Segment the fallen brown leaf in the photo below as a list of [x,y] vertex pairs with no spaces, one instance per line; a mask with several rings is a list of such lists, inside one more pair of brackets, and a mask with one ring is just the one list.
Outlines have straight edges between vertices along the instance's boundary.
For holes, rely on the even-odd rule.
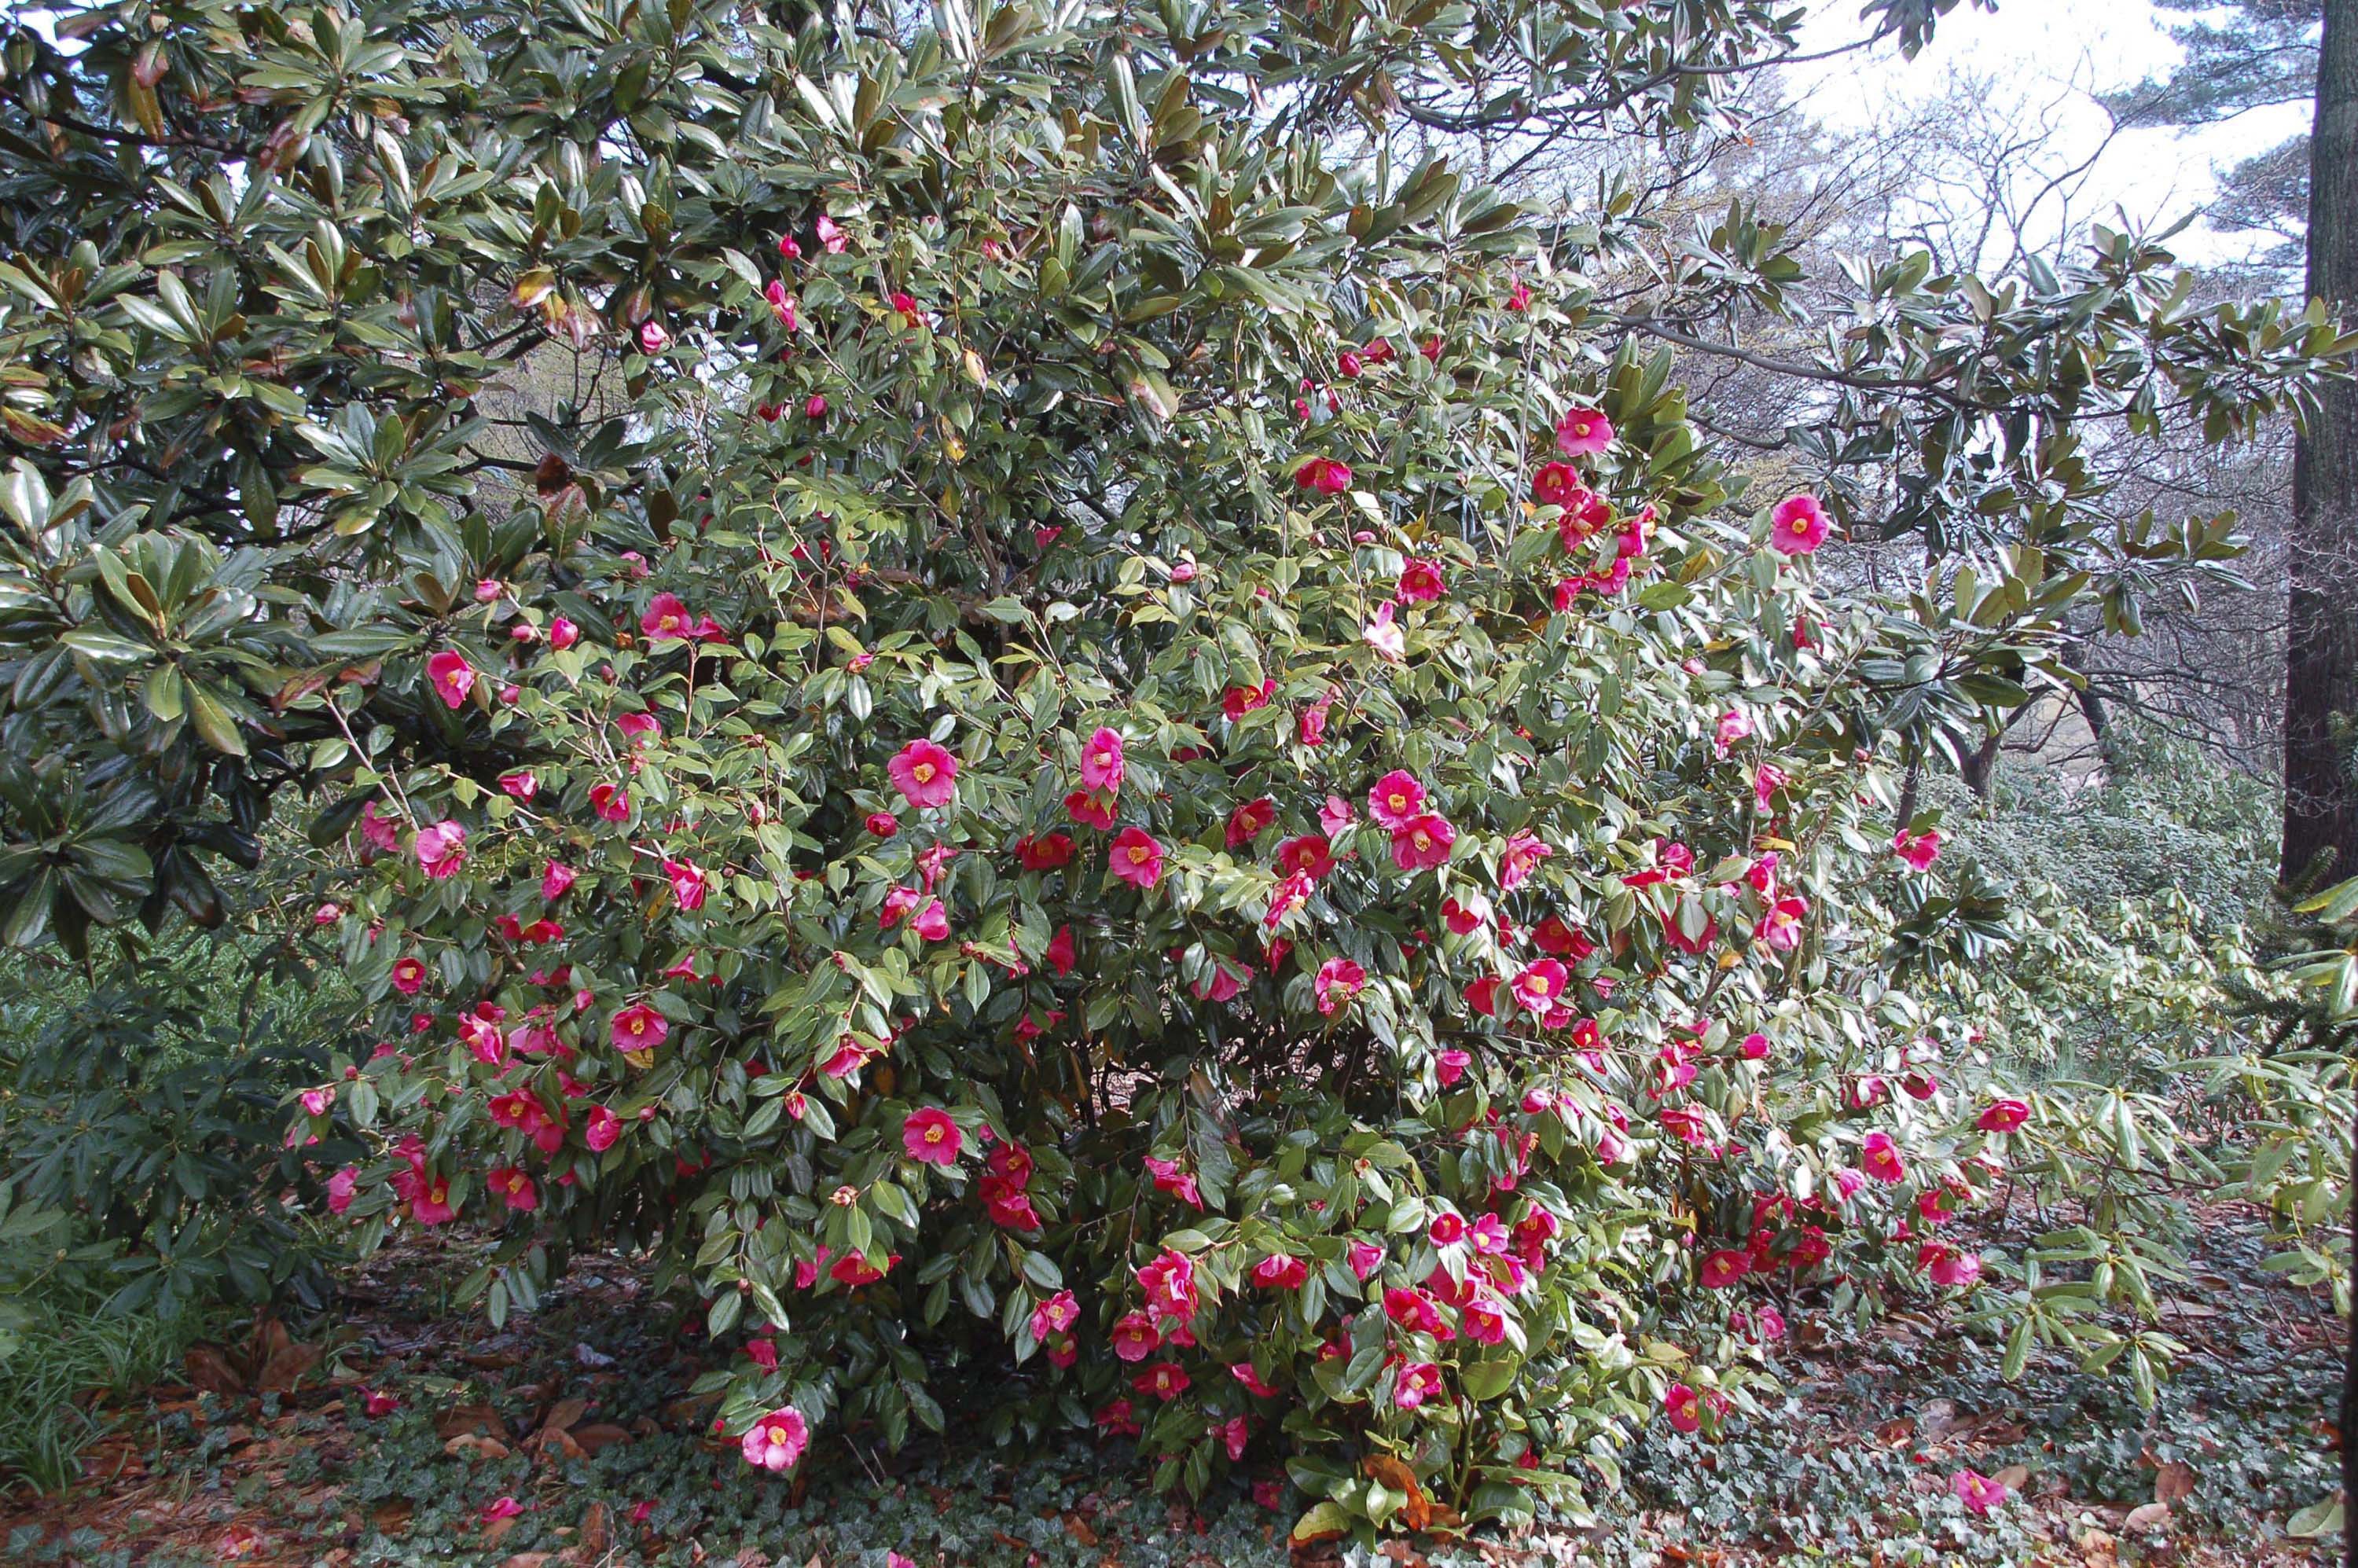
[[184,1357],[184,1373],[192,1386],[200,1391],[233,1396],[245,1392],[245,1380],[219,1347],[200,1344],[190,1347]]
[[572,1429],[568,1434],[583,1452],[593,1454],[607,1447],[630,1441],[633,1434],[626,1429],[614,1423],[591,1423]]
[[2172,1505],[2190,1496],[2195,1488],[2195,1475],[2191,1467],[2182,1462],[2173,1461],[2158,1466],[2155,1487],[2155,1500],[2161,1505]]
[[448,1438],[472,1431],[504,1438],[506,1434],[504,1424],[494,1409],[488,1404],[472,1404],[455,1407],[438,1417],[435,1424],[438,1435]]
[[1076,1543],[1085,1549],[1097,1547],[1099,1539],[1097,1533],[1087,1521],[1077,1514],[1068,1513],[1063,1516],[1063,1524],[1066,1532]]
[[2125,1530],[2140,1532],[2161,1530],[2168,1527],[2171,1521],[2171,1509],[2166,1502],[2147,1502],[2131,1510],[2122,1523]]
[[2020,1465],[2013,1465],[1999,1470],[1991,1478],[2005,1486],[2011,1491],[2018,1493],[2022,1491],[2029,1477],[2029,1472],[2027,1466]]

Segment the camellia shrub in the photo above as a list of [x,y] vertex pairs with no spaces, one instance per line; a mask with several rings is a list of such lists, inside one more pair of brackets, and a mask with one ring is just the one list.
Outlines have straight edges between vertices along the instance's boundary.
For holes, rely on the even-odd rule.
[[[1646,1422],[1710,1430],[1744,1403],[1791,1283],[1964,1291],[1984,1263],[1942,1227],[2001,1176],[2034,1105],[1985,1082],[1969,1036],[1898,986],[1902,965],[1989,938],[1985,911],[1942,892],[1938,824],[1891,820],[1893,743],[2024,701],[2090,568],[2028,542],[1903,600],[1831,593],[1815,565],[1843,521],[1806,491],[1751,496],[1700,445],[1671,367],[1603,317],[1562,233],[1430,159],[1407,168],[1343,134],[1492,38],[1471,19],[1168,6],[1149,15],[1007,4],[885,27],[679,2],[605,20],[417,5],[360,16],[220,7],[147,35],[95,12],[70,62],[17,38],[16,101],[148,248],[12,263],[15,564],[5,607],[15,734],[49,735],[153,791],[135,810],[59,804],[47,837],[5,863],[12,941],[208,908],[190,824],[222,801],[251,833],[282,786],[319,800],[320,923],[368,1005],[347,1060],[300,1098],[295,1141],[357,1130],[374,1152],[330,1176],[327,1203],[363,1241],[464,1220],[496,1238],[472,1290],[496,1316],[532,1305],[575,1249],[646,1249],[728,1352],[706,1383],[751,1466],[790,1470],[830,1433],[943,1427],[942,1378],[981,1379],[1002,1438],[1073,1425],[1135,1438],[1172,1486],[1277,1462],[1312,1500],[1297,1535],[1520,1517],[1613,1475],[1615,1445]],[[2070,457],[2075,412],[2170,398],[2224,437],[2283,405],[2331,333],[2255,312],[2188,313],[2158,251],[2114,236],[2040,300],[1987,296],[1980,359],[1931,328],[1917,344],[1986,406],[1941,439],[1999,489]],[[1753,5],[1551,8],[1531,73],[1592,82],[1639,134],[1706,114],[1698,77],[1779,37]],[[48,243],[60,208],[23,198],[18,243]],[[2215,546],[2201,534],[2136,541],[2143,561]],[[2039,379],[2061,333],[2089,374]]]

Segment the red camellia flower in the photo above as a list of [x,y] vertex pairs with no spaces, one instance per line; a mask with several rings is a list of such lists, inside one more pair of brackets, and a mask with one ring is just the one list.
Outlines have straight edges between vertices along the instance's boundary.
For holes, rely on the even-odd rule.
[[1327,838],[1320,834],[1306,834],[1286,839],[1278,846],[1277,867],[1285,875],[1303,874],[1319,881],[1332,871],[1336,864]]
[[1303,1259],[1277,1253],[1262,1260],[1250,1270],[1251,1277],[1255,1283],[1265,1288],[1285,1290],[1298,1290],[1307,1281],[1308,1267]]
[[1027,836],[1018,840],[1015,849],[1020,864],[1027,871],[1043,871],[1059,868],[1070,862],[1076,851],[1075,840],[1068,835],[1059,831],[1035,837]]
[[431,655],[427,662],[427,669],[431,687],[451,709],[461,707],[476,684],[478,675],[462,654],[453,650],[446,650]]
[[591,786],[589,797],[594,812],[602,820],[618,823],[627,821],[630,814],[630,802],[627,789],[610,781]]
[[1069,816],[1076,823],[1109,832],[1114,827],[1116,819],[1110,800],[1082,791],[1075,791],[1066,795],[1064,802]]
[[537,1208],[539,1201],[537,1191],[529,1174],[518,1166],[503,1165],[490,1170],[486,1175],[486,1184],[489,1190],[501,1197],[513,1211],[529,1212]]
[[1325,494],[1336,494],[1348,491],[1353,480],[1353,471],[1347,464],[1336,460],[1311,458],[1298,466],[1293,477],[1297,487]]
[[422,989],[427,971],[423,961],[416,957],[406,957],[395,961],[392,968],[391,979],[394,988],[403,995],[416,995]]
[[1405,564],[1396,585],[1395,595],[1402,602],[1428,602],[1439,600],[1445,591],[1445,578],[1442,563],[1436,559],[1412,557]]
[[1704,1260],[1700,1272],[1701,1281],[1706,1288],[1722,1289],[1732,1287],[1749,1271],[1750,1260],[1747,1253],[1728,1249],[1721,1249],[1712,1253]]
[[1060,979],[1069,975],[1075,964],[1076,956],[1074,937],[1070,925],[1066,925],[1060,927],[1046,947],[1044,957]]
[[707,897],[708,879],[705,872],[690,863],[666,859],[663,862],[663,871],[672,888],[677,907],[684,912],[695,912],[702,907]]
[[911,806],[923,809],[946,806],[954,798],[958,762],[949,752],[927,738],[910,741],[888,762],[887,774]]
[[899,829],[899,821],[892,812],[881,810],[871,814],[866,817],[864,826],[872,836],[882,838],[888,838],[896,835]]
[[2013,1131],[2027,1123],[2031,1109],[2027,1101],[2017,1098],[2002,1098],[1995,1101],[1982,1111],[1976,1121],[1976,1128],[1985,1132],[2001,1133]]
[[641,1003],[617,1012],[611,1024],[611,1039],[615,1049],[627,1054],[650,1050],[662,1044],[667,1036],[669,1026],[663,1015],[650,1004]]
[[1152,890],[1158,882],[1163,872],[1164,851],[1161,844],[1143,830],[1131,827],[1123,829],[1112,841],[1109,853],[1110,870],[1116,878],[1143,891]]
[[1232,811],[1226,827],[1226,845],[1234,849],[1249,842],[1274,819],[1276,806],[1271,797],[1263,796],[1239,805]]
[[1938,858],[1942,845],[1942,837],[1938,829],[1927,829],[1920,833],[1912,833],[1903,829],[1894,837],[1893,851],[1914,871],[1927,871]]
[[909,1157],[919,1162],[945,1167],[955,1164],[963,1144],[963,1133],[946,1111],[936,1107],[925,1107],[911,1113],[903,1122],[903,1147]]
[[1232,724],[1241,719],[1249,713],[1267,707],[1274,696],[1275,685],[1274,681],[1266,681],[1259,687],[1239,685],[1228,687],[1223,695],[1223,714]]

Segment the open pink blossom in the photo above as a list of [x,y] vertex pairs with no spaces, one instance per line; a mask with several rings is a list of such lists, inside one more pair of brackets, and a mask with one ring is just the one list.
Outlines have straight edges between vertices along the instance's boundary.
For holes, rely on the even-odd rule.
[[1693,1433],[1701,1431],[1706,1404],[1714,1415],[1723,1413],[1727,1404],[1725,1396],[1713,1392],[1707,1396],[1682,1383],[1674,1383],[1665,1391],[1664,1409],[1672,1429],[1682,1433]]
[[672,887],[677,907],[685,912],[695,912],[703,906],[708,893],[708,876],[703,871],[687,862],[666,859],[663,862],[664,871]]
[[1249,843],[1275,819],[1276,808],[1273,799],[1265,795],[1240,804],[1234,808],[1226,825],[1224,837],[1227,848],[1237,849]]
[[454,875],[465,862],[466,829],[457,822],[446,820],[420,828],[415,837],[414,851],[422,870],[432,880],[446,880]]
[[1904,829],[1894,836],[1893,851],[1913,870],[1919,871],[1929,870],[1940,854],[1943,838],[1938,829],[1927,829],[1916,834]]
[[1465,1051],[1452,1048],[1441,1051],[1435,1056],[1435,1076],[1440,1086],[1445,1087],[1453,1086],[1462,1079],[1472,1062],[1472,1056]]
[[945,940],[949,935],[950,928],[945,906],[940,899],[935,898],[926,901],[912,918],[912,928],[922,940],[935,942]]
[[444,650],[430,656],[426,664],[430,686],[449,708],[455,709],[463,705],[477,682],[478,675],[462,654],[453,650]]
[[1514,892],[1526,882],[1540,862],[1552,857],[1552,849],[1543,841],[1529,832],[1517,832],[1509,838],[1501,853],[1499,884],[1503,891]]
[[1413,816],[1392,830],[1391,846],[1395,865],[1403,871],[1435,868],[1447,864],[1456,838],[1455,827],[1438,814],[1427,812]]
[[541,883],[541,892],[545,901],[552,903],[564,895],[576,882],[579,874],[571,868],[561,862],[551,860],[546,863]]
[[1701,1282],[1708,1289],[1725,1289],[1733,1286],[1749,1271],[1750,1260],[1747,1253],[1732,1249],[1721,1249],[1713,1252],[1704,1259],[1700,1270]]
[[1478,1294],[1460,1307],[1461,1326],[1466,1337],[1476,1343],[1494,1346],[1502,1343],[1506,1337],[1507,1321],[1504,1306],[1496,1296]]
[[1860,1168],[1870,1177],[1884,1184],[1896,1184],[1904,1179],[1906,1173],[1904,1162],[1895,1142],[1887,1132],[1876,1131],[1866,1134],[1861,1146]]
[[1080,769],[1080,783],[1089,791],[1108,795],[1118,794],[1123,780],[1125,770],[1124,744],[1120,734],[1111,729],[1101,727],[1091,735],[1083,749]]
[[1823,506],[1813,494],[1796,493],[1780,502],[1772,513],[1771,546],[1780,554],[1795,556],[1813,553],[1825,540],[1831,526]]
[[910,741],[888,762],[887,774],[911,806],[923,809],[946,806],[953,799],[958,766],[955,756],[935,741],[923,738]]
[[1079,1311],[1076,1298],[1070,1290],[1061,1290],[1035,1306],[1030,1319],[1030,1325],[1034,1338],[1044,1342],[1054,1334],[1068,1331],[1078,1322]]
[[1526,967],[1512,981],[1511,990],[1517,1003],[1530,1012],[1546,1012],[1562,996],[1568,982],[1568,972],[1563,963],[1552,958],[1539,960]]
[[809,1439],[806,1421],[798,1410],[789,1405],[769,1412],[745,1434],[740,1446],[745,1461],[755,1467],[777,1473],[793,1468],[806,1451]]
[[1568,458],[1601,453],[1610,447],[1615,436],[1614,426],[1602,412],[1593,407],[1575,406],[1558,420],[1555,428],[1557,448]]
[[903,1147],[909,1157],[922,1162],[946,1167],[955,1164],[963,1144],[963,1133],[946,1111],[936,1107],[924,1107],[909,1114],[903,1124]]
[[1370,817],[1381,827],[1397,829],[1422,812],[1426,799],[1426,790],[1413,776],[1403,770],[1394,770],[1377,781],[1370,789],[1368,799]]
[[1257,1262],[1249,1272],[1254,1283],[1264,1288],[1288,1291],[1300,1289],[1308,1280],[1308,1266],[1303,1259],[1284,1254],[1274,1254]]
[[1157,1189],[1179,1198],[1200,1210],[1204,1206],[1196,1180],[1193,1174],[1180,1169],[1176,1162],[1146,1155],[1141,1162]]
[[602,820],[618,823],[629,820],[631,807],[629,794],[624,786],[610,782],[602,782],[592,786],[589,793],[589,798],[596,816]]
[[1756,927],[1756,935],[1774,951],[1790,952],[1800,944],[1805,925],[1808,910],[1807,902],[1796,895],[1788,895],[1776,901]]
[[1393,1403],[1401,1410],[1412,1411],[1441,1396],[1443,1385],[1439,1368],[1432,1363],[1405,1363],[1398,1368]]
[[1980,1474],[1969,1468],[1962,1468],[1951,1477],[1951,1489],[1968,1510],[1978,1516],[1984,1516],[2005,1503],[2009,1495],[2009,1489],[2005,1483]]
[[1404,656],[1404,631],[1395,622],[1396,606],[1393,601],[1386,600],[1376,606],[1363,630],[1363,640],[1382,657],[1390,662],[1400,662]]
[[619,1138],[622,1129],[621,1119],[606,1106],[592,1107],[585,1120],[583,1130],[584,1141],[591,1151],[601,1152],[611,1148]]
[[1735,744],[1753,733],[1754,727],[1751,719],[1740,709],[1731,709],[1721,716],[1715,726],[1714,754],[1724,758]]
[[1143,891],[1155,888],[1163,873],[1165,850],[1159,842],[1141,828],[1130,827],[1123,829],[1113,840],[1109,851],[1109,868],[1116,878]]
[[1327,959],[1315,973],[1314,987],[1318,1011],[1324,1015],[1332,1015],[1354,998],[1364,985],[1367,976],[1362,966],[1347,958],[1338,957]]
[[626,1053],[636,1053],[651,1050],[662,1044],[667,1037],[669,1025],[662,1014],[650,1004],[641,1003],[619,1011],[611,1022],[610,1034],[614,1049]]
[[675,594],[664,592],[654,595],[641,618],[641,630],[654,641],[680,640],[698,642],[719,640],[724,634],[721,628],[708,616],[692,617],[682,600]]

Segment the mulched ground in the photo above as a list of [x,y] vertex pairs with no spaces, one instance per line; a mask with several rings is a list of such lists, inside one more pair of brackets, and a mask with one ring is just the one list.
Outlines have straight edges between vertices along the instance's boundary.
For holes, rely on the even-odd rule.
[[[892,1456],[852,1444],[790,1485],[750,1484],[732,1448],[708,1432],[708,1401],[688,1394],[703,1348],[617,1260],[580,1262],[539,1312],[497,1330],[446,1301],[468,1243],[442,1237],[381,1255],[348,1278],[335,1319],[294,1332],[271,1320],[191,1353],[183,1385],[159,1388],[115,1411],[70,1494],[0,1501],[0,1563],[141,1568],[237,1563],[276,1568],[465,1563],[497,1568],[604,1568],[649,1563],[764,1568],[882,1568],[891,1551],[921,1564],[1285,1564],[1284,1530],[1302,1499],[1271,1511],[1231,1487],[1195,1507],[1154,1495],[1127,1451],[1067,1443],[1030,1457],[928,1444]],[[1713,1444],[1650,1432],[1627,1457],[1628,1487],[1590,1522],[1551,1521],[1501,1541],[1390,1542],[1373,1558],[1326,1547],[1296,1562],[1493,1565],[1861,1563],[2225,1564],[2319,1561],[2338,1545],[2287,1537],[2286,1520],[2331,1495],[2342,1325],[2320,1298],[2265,1271],[2251,1217],[2225,1208],[2206,1216],[2197,1269],[2161,1322],[2190,1351],[2155,1412],[2137,1410],[2120,1379],[2089,1377],[2051,1355],[2014,1386],[1996,1379],[1994,1350],[1946,1323],[1901,1312],[1858,1329],[1794,1302],[1785,1409]],[[1949,1497],[1948,1477],[1963,1465],[2008,1480],[2016,1495],[1986,1519],[1969,1519]]]

